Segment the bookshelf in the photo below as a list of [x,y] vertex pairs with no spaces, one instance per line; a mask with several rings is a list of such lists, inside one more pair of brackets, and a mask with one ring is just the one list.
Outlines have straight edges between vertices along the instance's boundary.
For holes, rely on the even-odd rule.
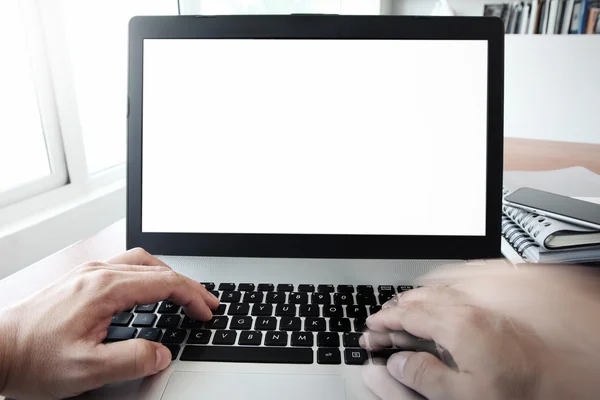
[[[511,138],[533,139],[557,141],[600,144],[600,103],[598,99],[600,89],[600,35],[530,35],[506,34],[505,85],[505,136]],[[434,8],[438,0],[381,0],[382,13],[396,15],[429,15]],[[482,16],[485,4],[511,2],[513,1],[477,0],[449,0],[449,4],[458,16]]]

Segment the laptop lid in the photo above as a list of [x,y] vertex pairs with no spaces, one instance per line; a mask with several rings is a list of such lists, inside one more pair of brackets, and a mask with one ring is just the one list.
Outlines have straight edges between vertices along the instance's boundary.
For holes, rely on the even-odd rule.
[[128,139],[127,247],[143,247],[157,255],[273,257],[470,259],[500,257],[503,126],[504,32],[500,20],[485,18],[448,18],[298,15],[288,16],[135,17],[130,24]]

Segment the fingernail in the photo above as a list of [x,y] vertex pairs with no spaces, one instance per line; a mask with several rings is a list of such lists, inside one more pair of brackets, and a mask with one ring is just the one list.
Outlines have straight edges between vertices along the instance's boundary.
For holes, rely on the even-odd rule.
[[389,372],[394,378],[398,380],[402,380],[404,376],[404,368],[408,357],[409,356],[403,353],[395,353],[388,359],[387,368]]
[[164,347],[161,347],[156,350],[156,359],[155,370],[157,371],[161,371],[168,367],[170,364],[172,356],[170,350]]
[[373,318],[375,314],[370,316],[366,319],[367,320],[365,322],[366,326],[370,328],[370,324],[372,323]]
[[382,309],[385,309],[395,307],[398,303],[398,295],[396,295],[382,305]]

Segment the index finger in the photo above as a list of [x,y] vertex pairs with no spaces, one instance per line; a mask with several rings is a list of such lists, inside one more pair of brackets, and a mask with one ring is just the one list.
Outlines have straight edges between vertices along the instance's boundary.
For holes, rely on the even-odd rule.
[[104,291],[100,297],[105,300],[109,298],[116,309],[110,312],[116,312],[127,309],[139,304],[149,304],[168,299],[185,308],[186,314],[195,319],[206,320],[212,318],[211,310],[219,306],[219,300],[205,289],[203,285],[170,269],[158,269],[154,271],[142,272],[128,269],[127,266],[113,266],[112,269],[99,270],[98,273],[102,274],[102,282],[99,282]]
[[418,301],[400,301],[397,306],[384,309],[369,317],[366,322],[367,327],[372,330],[380,332],[393,331],[405,331],[415,336],[428,340],[432,340],[451,351],[455,348],[453,329],[455,322],[451,316],[454,307],[445,306],[434,303]]

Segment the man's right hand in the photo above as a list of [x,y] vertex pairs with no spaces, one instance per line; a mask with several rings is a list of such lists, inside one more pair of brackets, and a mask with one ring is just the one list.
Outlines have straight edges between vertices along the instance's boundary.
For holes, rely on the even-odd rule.
[[434,281],[446,283],[416,289],[405,293],[389,302],[384,309],[366,321],[371,333],[391,333],[389,339],[398,342],[406,340],[406,333],[434,341],[452,355],[456,368],[450,368],[433,355],[422,352],[401,352],[388,359],[387,370],[372,364],[364,368],[366,382],[380,398],[386,400],[415,399],[420,397],[407,391],[406,386],[431,400],[527,399],[540,400],[587,399],[598,398],[600,391],[600,295],[597,289],[598,276],[576,270],[571,267],[567,270],[531,268],[526,271],[495,269],[482,273],[481,268],[467,271],[458,269],[453,273],[435,276]]

